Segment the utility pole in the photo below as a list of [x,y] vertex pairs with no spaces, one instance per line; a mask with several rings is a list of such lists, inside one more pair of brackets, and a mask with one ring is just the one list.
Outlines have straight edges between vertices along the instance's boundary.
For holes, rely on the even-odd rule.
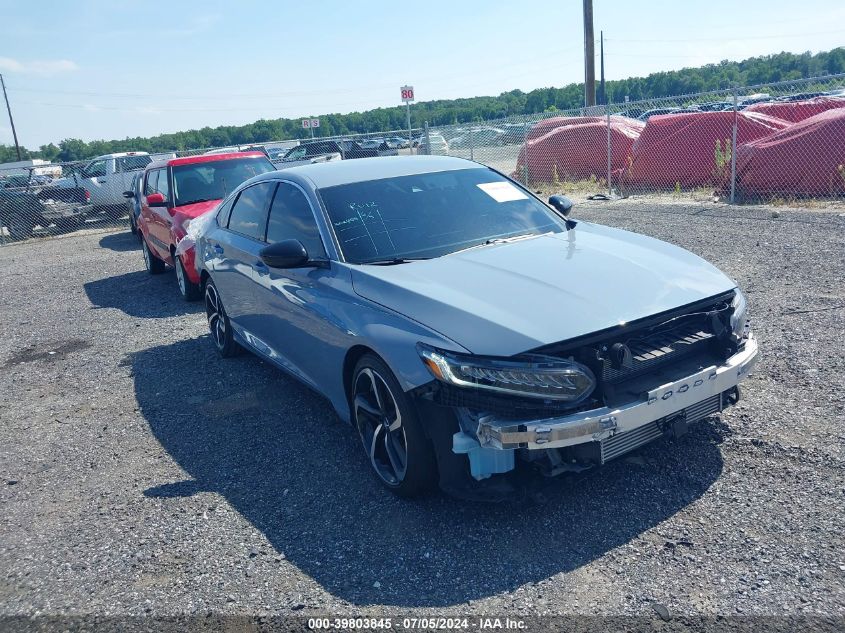
[[596,105],[595,80],[595,60],[592,0],[583,0],[584,38],[585,72],[585,106],[590,107]]
[[8,98],[6,91],[5,83],[2,74],[0,74],[0,83],[2,86],[4,96],[6,104],[12,131],[17,155],[18,161],[22,161],[20,149],[13,120]]
[[603,39],[603,31],[600,31],[600,81],[599,100],[599,104],[603,105],[607,105],[605,77],[604,62]]

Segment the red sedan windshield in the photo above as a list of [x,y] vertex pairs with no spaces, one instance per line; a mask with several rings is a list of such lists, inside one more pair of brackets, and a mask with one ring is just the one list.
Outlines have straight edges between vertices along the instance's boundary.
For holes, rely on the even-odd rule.
[[275,169],[272,163],[264,157],[251,157],[173,166],[174,206],[182,206],[205,201],[221,199],[243,182],[255,176]]

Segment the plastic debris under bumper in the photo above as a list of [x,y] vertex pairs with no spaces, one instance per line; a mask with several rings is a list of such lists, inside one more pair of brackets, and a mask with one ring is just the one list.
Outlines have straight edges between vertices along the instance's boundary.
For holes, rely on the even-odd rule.
[[532,449],[559,448],[587,442],[606,440],[619,434],[627,433],[686,410],[701,418],[714,412],[706,403],[715,401],[721,411],[721,394],[737,385],[746,377],[758,360],[758,347],[754,336],[750,334],[742,349],[720,366],[714,365],[694,374],[651,390],[642,399],[617,408],[605,407],[558,418],[526,421],[497,420],[493,415],[479,420],[477,435],[481,447],[501,449],[527,448]]

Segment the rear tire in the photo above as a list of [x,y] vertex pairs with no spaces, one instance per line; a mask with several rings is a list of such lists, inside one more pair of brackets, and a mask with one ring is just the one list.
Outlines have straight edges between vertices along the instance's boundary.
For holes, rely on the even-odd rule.
[[175,255],[173,256],[176,272],[177,282],[181,295],[185,300],[190,302],[199,300],[203,295],[201,285],[193,283],[188,276],[183,264],[180,256]]
[[432,489],[438,481],[438,472],[433,446],[423,430],[412,402],[404,392],[389,367],[378,357],[373,354],[366,354],[357,362],[353,375],[350,397],[352,417],[373,471],[380,483],[393,493],[406,498],[418,496]]
[[211,278],[208,278],[205,283],[205,300],[206,312],[212,341],[219,355],[225,359],[240,354],[241,348],[234,338],[234,333],[230,322],[217,289]]
[[165,262],[154,255],[150,250],[145,239],[142,235],[141,243],[142,241],[142,252],[146,268],[149,273],[154,275],[164,273],[166,268]]

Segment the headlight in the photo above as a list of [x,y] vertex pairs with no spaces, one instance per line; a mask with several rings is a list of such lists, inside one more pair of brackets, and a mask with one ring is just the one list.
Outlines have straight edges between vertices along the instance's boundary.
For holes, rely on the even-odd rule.
[[596,382],[590,369],[578,363],[545,356],[528,356],[518,360],[503,359],[455,354],[419,344],[418,351],[422,360],[434,377],[445,383],[461,387],[474,388],[511,395],[571,402],[576,403],[586,398],[594,389]]
[[747,302],[743,293],[737,288],[731,305],[733,310],[730,319],[730,323],[732,332],[737,338],[741,339],[744,337],[747,320]]

